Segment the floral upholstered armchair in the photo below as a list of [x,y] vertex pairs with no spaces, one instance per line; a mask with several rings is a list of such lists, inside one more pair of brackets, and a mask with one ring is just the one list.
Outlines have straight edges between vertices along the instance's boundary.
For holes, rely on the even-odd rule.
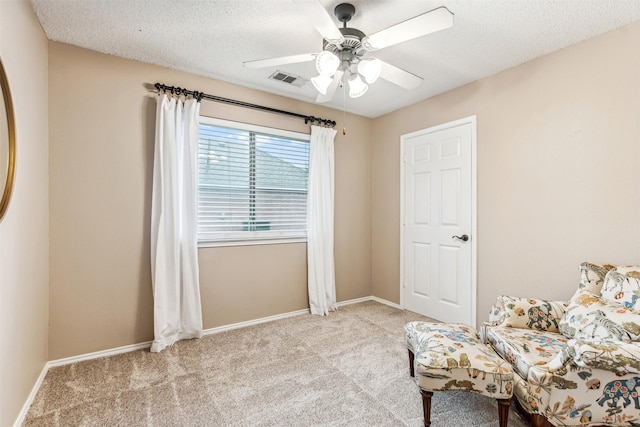
[[516,373],[514,395],[520,408],[530,415],[533,426],[554,425],[593,425],[640,426],[640,266],[619,266],[584,263],[580,266],[581,278],[578,290],[568,302],[501,296],[491,311],[489,321],[480,326],[483,343],[491,345],[498,354],[512,365]]

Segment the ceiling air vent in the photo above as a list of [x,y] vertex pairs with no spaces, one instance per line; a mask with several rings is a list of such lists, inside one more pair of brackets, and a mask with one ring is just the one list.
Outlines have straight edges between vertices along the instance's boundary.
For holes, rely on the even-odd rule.
[[298,87],[302,87],[305,84],[306,80],[299,76],[289,74],[278,70],[273,73],[269,78],[275,80],[288,84]]

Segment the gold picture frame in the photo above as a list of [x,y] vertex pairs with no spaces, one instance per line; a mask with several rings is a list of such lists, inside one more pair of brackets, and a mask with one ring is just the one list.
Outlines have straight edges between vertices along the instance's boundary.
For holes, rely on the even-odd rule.
[[[0,222],[4,218],[10,202],[14,185],[16,165],[16,146],[15,121],[13,105],[8,81],[2,61],[0,59],[0,89],[2,92],[3,105],[0,105],[0,193],[2,196],[0,200]],[[3,109],[5,114],[1,113]]]

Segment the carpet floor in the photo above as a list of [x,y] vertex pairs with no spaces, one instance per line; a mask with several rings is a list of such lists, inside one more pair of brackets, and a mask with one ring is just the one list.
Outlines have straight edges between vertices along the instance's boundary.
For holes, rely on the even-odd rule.
[[[409,375],[403,327],[409,321],[430,319],[374,302],[365,302],[343,307],[326,317],[303,315],[204,337],[198,340],[182,341],[158,354],[143,350],[50,368],[22,426],[417,426],[423,426],[421,397],[415,382]],[[498,413],[496,400],[466,392],[434,393],[432,401],[432,426],[498,426]],[[509,426],[519,427],[528,425],[512,406],[509,416]]]

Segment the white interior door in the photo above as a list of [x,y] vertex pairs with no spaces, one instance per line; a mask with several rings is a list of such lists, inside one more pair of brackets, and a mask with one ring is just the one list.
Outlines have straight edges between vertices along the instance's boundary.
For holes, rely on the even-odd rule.
[[475,168],[474,164],[475,142],[475,117],[465,119],[401,136],[402,152],[402,235],[401,239],[402,275],[401,282],[402,304],[404,308],[445,322],[460,322],[475,325],[475,244],[474,240],[475,212]]

